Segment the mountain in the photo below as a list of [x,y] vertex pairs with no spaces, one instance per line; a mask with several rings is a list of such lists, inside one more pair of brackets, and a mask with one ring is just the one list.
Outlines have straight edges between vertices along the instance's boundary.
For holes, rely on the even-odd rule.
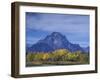
[[54,32],[52,33],[44,38],[45,39],[40,40],[35,44],[33,44],[29,49],[28,47],[27,51],[34,52],[51,52],[58,49],[66,49],[72,52],[76,51],[80,51],[84,52],[85,51],[82,47],[81,48],[79,44],[73,44],[70,42],[68,40],[65,36],[58,32]]
[[82,49],[85,51],[83,52],[89,52],[89,49],[91,48],[87,47]]

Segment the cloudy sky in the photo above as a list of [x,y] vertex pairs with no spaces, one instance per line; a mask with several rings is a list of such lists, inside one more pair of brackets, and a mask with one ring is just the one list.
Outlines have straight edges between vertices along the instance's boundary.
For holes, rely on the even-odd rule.
[[89,16],[87,15],[81,15],[65,14],[61,14],[45,13],[36,13],[26,12],[26,44],[31,45],[35,43],[39,40],[45,38],[45,37],[53,32],[59,32],[66,36],[66,37],[71,43],[78,44],[82,47],[86,47],[89,46]]

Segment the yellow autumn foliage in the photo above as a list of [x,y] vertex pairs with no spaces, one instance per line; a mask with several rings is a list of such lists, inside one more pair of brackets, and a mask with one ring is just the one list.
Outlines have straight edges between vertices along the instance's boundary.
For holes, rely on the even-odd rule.
[[60,49],[56,50],[52,52],[45,52],[47,53],[42,52],[32,53],[32,52],[27,54],[26,57],[26,61],[30,62],[33,61],[53,61],[51,62],[56,61],[65,61],[78,62],[76,61],[85,62],[89,62],[89,55],[81,52],[82,51],[71,52],[65,49]]

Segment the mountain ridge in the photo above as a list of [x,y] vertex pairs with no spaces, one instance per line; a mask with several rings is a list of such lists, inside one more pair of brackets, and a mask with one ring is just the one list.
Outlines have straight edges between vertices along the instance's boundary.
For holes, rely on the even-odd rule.
[[85,48],[87,49],[85,49],[79,46],[81,45],[77,44],[74,44],[68,41],[68,38],[67,40],[66,36],[63,35],[59,32],[52,32],[51,34],[46,36],[45,38],[40,40],[36,43],[31,46],[31,47],[26,50],[29,52],[51,52],[58,49],[66,49],[72,52],[79,51],[85,52],[89,52],[89,49]]

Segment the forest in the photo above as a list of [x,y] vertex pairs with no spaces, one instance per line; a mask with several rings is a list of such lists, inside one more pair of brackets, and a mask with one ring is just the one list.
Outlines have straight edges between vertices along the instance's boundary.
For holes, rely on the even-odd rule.
[[50,52],[44,52],[46,53],[42,52],[28,52],[26,55],[26,66],[31,67],[31,66],[35,66],[50,65],[70,65],[85,64],[89,64],[89,54],[88,53],[79,51],[71,52],[66,49],[60,49]]

